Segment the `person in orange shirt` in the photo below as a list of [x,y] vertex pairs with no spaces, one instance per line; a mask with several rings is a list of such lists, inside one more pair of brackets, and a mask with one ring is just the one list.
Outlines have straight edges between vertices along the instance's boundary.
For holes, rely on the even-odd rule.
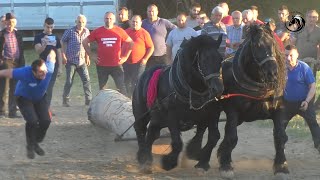
[[150,34],[144,29],[141,27],[142,23],[142,20],[140,15],[135,15],[131,18],[130,27],[131,28],[126,29],[126,33],[130,36],[134,43],[131,54],[128,59],[123,65],[124,71],[124,80],[126,85],[127,91],[129,97],[133,94],[133,90],[138,79],[139,75],[141,75],[145,68],[145,66],[149,58],[152,54],[154,50],[154,45],[151,38]]
[[97,51],[97,59],[96,64],[99,86],[100,90],[104,89],[104,88],[107,83],[110,74],[113,79],[117,88],[122,94],[127,95],[125,86],[124,81],[124,74],[122,65],[128,58],[131,52],[134,43],[128,35],[123,29],[119,27],[114,25],[115,21],[115,17],[114,13],[110,12],[106,12],[104,16],[105,25],[98,28],[91,32],[89,36],[83,40],[83,46],[87,54],[92,57],[91,50],[89,44],[91,42],[96,42],[98,46]]

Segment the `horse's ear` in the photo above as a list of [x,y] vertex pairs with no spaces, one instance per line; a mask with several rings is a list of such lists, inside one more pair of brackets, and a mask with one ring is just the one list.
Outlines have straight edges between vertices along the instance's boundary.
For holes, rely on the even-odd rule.
[[183,48],[187,42],[188,41],[184,36],[184,38],[181,44],[180,45],[181,48]]
[[216,42],[217,43],[216,46],[217,50],[219,48],[222,41],[223,34],[221,33],[218,38]]

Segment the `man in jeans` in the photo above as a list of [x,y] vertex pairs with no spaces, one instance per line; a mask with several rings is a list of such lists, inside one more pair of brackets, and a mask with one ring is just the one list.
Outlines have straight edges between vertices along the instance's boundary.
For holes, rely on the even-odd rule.
[[[5,69],[20,67],[24,66],[25,64],[22,35],[17,29],[15,29],[17,21],[13,13],[7,13],[5,16],[6,29],[5,27],[0,33],[0,70]],[[17,110],[16,103],[14,95],[15,85],[16,87],[16,82],[14,79],[10,79],[3,77],[0,80],[0,117],[5,117],[5,106],[6,92],[9,90],[8,108],[9,112],[9,118],[14,118],[21,117],[16,114]]]
[[122,65],[128,58],[132,50],[133,44],[134,44],[132,40],[124,30],[118,26],[114,26],[115,20],[115,15],[111,12],[107,12],[104,16],[105,25],[98,28],[91,32],[89,36],[83,40],[83,45],[90,58],[92,54],[89,45],[90,42],[97,42],[98,46],[97,53],[97,58],[96,65],[99,84],[99,89],[102,90],[107,83],[109,75],[111,75],[115,83],[117,88],[122,94],[127,95],[125,86],[124,81],[124,73]]
[[89,105],[92,98],[92,94],[89,74],[87,66],[91,65],[89,57],[84,48],[82,44],[83,39],[84,39],[90,34],[89,30],[85,27],[87,20],[84,15],[79,15],[76,20],[76,26],[72,28],[65,31],[61,39],[62,43],[62,48],[63,64],[65,64],[66,70],[66,81],[64,86],[63,97],[63,106],[68,107],[71,105],[69,104],[70,98],[70,93],[75,73],[76,72],[78,73],[81,79],[85,96],[85,105]]
[[49,106],[48,102],[46,98],[46,91],[53,73],[54,71],[54,64],[56,60],[56,55],[54,51],[51,51],[45,61],[40,59],[34,61],[31,66],[24,67],[12,69],[12,68],[0,70],[0,77],[12,78],[18,80],[16,87],[14,95],[17,96],[17,103],[24,118],[26,122],[25,127],[26,132],[27,152],[27,157],[31,159],[35,159],[35,153],[41,156],[45,154],[44,150],[40,147],[38,143],[42,142],[45,136],[50,124],[51,120],[51,116],[49,110]]

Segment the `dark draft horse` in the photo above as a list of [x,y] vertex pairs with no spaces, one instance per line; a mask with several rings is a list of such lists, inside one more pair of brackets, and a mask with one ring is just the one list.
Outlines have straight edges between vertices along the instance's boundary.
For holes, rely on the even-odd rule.
[[[210,158],[212,149],[216,144],[219,139],[218,123],[209,120],[220,114],[216,111],[215,103],[210,103],[222,94],[223,90],[223,85],[220,73],[222,58],[218,51],[222,39],[222,35],[216,41],[209,36],[201,35],[184,42],[176,56],[173,65],[165,67],[155,67],[144,72],[140,78],[134,90],[132,99],[133,113],[135,118],[134,127],[136,134],[139,148],[137,154],[137,159],[139,163],[141,172],[151,173],[152,155],[151,150],[153,142],[159,137],[161,128],[168,127],[171,137],[171,144],[172,150],[169,154],[162,157],[162,167],[166,170],[170,170],[177,166],[177,162],[179,154],[182,150],[183,144],[181,137],[181,131],[185,131],[191,129],[195,124],[204,123],[211,128],[209,134],[209,140],[207,146],[204,148],[206,152],[199,159],[198,168],[206,168]],[[150,80],[155,72],[160,69],[161,73],[157,85],[157,95],[154,104],[150,107],[147,106],[148,88]]]
[[[271,31],[268,27],[255,25],[250,27],[247,38],[238,49],[234,57],[226,60],[222,64],[222,72],[224,87],[223,99],[218,102],[226,113],[227,119],[225,129],[225,136],[217,152],[220,173],[224,177],[230,178],[234,176],[231,156],[232,151],[235,147],[238,141],[237,130],[237,126],[245,122],[249,122],[257,120],[272,119],[274,124],[274,141],[276,152],[274,163],[274,173],[288,173],[284,148],[287,138],[284,126],[280,116],[280,110],[281,98],[286,81],[286,71],[284,55],[280,51]],[[190,141],[186,149],[187,156],[192,159],[197,159],[201,150],[201,143],[206,127],[198,125],[196,134]]]

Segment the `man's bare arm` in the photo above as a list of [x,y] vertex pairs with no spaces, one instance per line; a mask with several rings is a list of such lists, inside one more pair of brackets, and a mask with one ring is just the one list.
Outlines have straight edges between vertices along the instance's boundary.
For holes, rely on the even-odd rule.
[[14,69],[3,69],[5,70],[0,70],[0,77],[12,78],[13,70]]

